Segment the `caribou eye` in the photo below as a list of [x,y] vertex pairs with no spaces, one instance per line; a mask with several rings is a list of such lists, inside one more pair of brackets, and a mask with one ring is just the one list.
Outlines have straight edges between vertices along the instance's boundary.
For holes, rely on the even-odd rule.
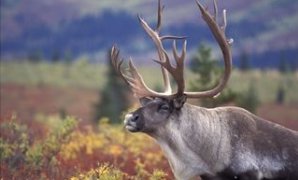
[[159,106],[159,111],[168,111],[170,108],[168,104],[163,104]]

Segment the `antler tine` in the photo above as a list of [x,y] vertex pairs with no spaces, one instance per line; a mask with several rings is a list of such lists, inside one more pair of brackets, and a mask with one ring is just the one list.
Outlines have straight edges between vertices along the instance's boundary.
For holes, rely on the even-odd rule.
[[214,18],[215,22],[217,22],[218,12],[217,1],[215,0],[213,0],[213,3],[214,7],[213,5],[214,9]]
[[186,47],[187,41],[185,40],[183,44],[181,56],[180,54],[180,58],[178,55],[177,50],[176,41],[173,41],[173,52],[174,58],[177,64],[177,66],[183,66],[184,64],[184,62],[186,54]]
[[186,52],[186,41],[184,41],[184,42],[181,55],[179,56],[177,52],[177,50],[176,41],[173,41],[173,55],[176,63],[176,67],[172,66],[170,62],[170,60],[167,54],[165,54],[165,58],[166,57],[164,62],[156,61],[155,59],[155,63],[156,62],[165,68],[173,77],[177,84],[177,90],[176,94],[173,94],[170,96],[174,97],[179,96],[184,94],[185,85],[184,76],[184,63]]
[[[158,11],[158,20],[156,30],[154,30],[146,23],[144,19],[139,16],[138,17],[141,25],[145,31],[150,37],[153,41],[155,45],[158,52],[159,59],[160,61],[164,61],[165,57],[164,52],[165,54],[164,48],[162,44],[162,40],[163,40],[159,35],[159,33],[161,26],[162,13],[163,7],[161,7],[161,1],[159,0]],[[171,87],[170,82],[169,76],[167,71],[162,67],[162,74],[164,82],[165,89],[165,93],[171,93],[172,91]]]
[[[223,28],[219,27],[215,20],[206,9],[202,6],[198,0],[196,0],[198,6],[201,12],[203,18],[209,27],[212,33],[220,47],[223,55],[224,60],[225,72],[219,83],[212,89],[210,90],[199,92],[185,92],[186,96],[190,98],[212,97],[216,97],[224,88],[225,87],[230,76],[231,71],[232,67],[232,58],[231,53],[230,46],[229,46],[232,41],[233,40],[227,40],[225,35],[226,19],[226,11],[224,10],[223,12],[224,24]],[[216,8],[216,1],[214,1],[215,5],[214,5]]]
[[222,27],[223,31],[225,31],[227,24],[226,14],[226,10],[224,8],[223,13],[223,23],[224,23]]
[[[122,72],[121,67],[123,63],[123,59],[120,60],[119,56],[120,52],[119,49],[117,49],[114,45],[111,50],[111,61],[113,66],[116,71],[122,78],[127,84],[134,87],[135,85],[133,84],[136,84],[136,80],[131,77],[127,75]],[[131,66],[130,64],[128,71],[132,74],[133,74],[131,68],[132,67],[134,67],[133,63]]]
[[161,6],[161,0],[159,0],[158,5],[158,12],[157,21],[156,30],[154,31],[159,32],[160,31],[162,22],[162,12],[164,8],[164,6]]
[[185,39],[188,37],[186,36],[177,36],[168,35],[160,37],[161,40],[170,40],[168,39],[173,40],[180,40]]
[[121,69],[121,66],[123,62],[123,60],[120,60],[119,56],[120,52],[114,45],[111,50],[111,60],[112,64],[115,69],[124,80],[132,89],[133,92],[135,96],[140,97],[167,97],[171,94],[167,93],[160,93],[152,90],[145,84],[143,79],[141,75],[138,73],[137,69],[133,63],[131,58],[129,61],[129,65],[128,70],[131,76],[129,76],[123,73]]
[[176,62],[176,68],[174,73],[171,73],[171,74],[175,79],[177,83],[178,88],[177,89],[177,95],[181,95],[184,94],[185,87],[184,72],[184,64],[186,53],[186,49],[187,41],[185,40],[183,44],[182,51],[180,56],[178,56],[177,50],[176,41],[173,41],[173,55]]
[[120,61],[119,58],[119,53],[120,53],[119,49],[118,49],[114,46],[112,46],[110,53],[111,61],[112,65],[116,71],[122,78],[127,84],[129,84],[122,71],[121,70],[121,66],[123,62],[122,58]]
[[138,72],[135,66],[132,61],[132,59],[130,59],[129,64],[129,71],[131,74],[133,78],[132,77],[132,81],[130,81],[130,86],[131,86],[134,93],[137,97],[148,97],[155,96],[156,94],[148,88],[144,82],[143,78],[142,77]]

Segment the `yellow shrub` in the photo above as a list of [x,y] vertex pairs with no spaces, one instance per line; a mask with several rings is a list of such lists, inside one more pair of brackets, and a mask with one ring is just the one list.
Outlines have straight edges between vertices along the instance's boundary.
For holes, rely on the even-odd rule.
[[105,164],[95,169],[93,169],[83,174],[78,174],[80,175],[69,178],[72,180],[91,180],[89,179],[96,180],[121,180],[128,176],[128,175],[115,168],[114,167],[107,164]]
[[167,174],[159,169],[152,172],[153,167],[162,167],[166,164],[161,151],[153,139],[146,135],[140,133],[136,134],[126,132],[122,126],[109,125],[108,121],[104,121],[98,125],[99,127],[97,131],[88,128],[85,132],[77,131],[72,134],[70,142],[63,145],[62,151],[60,153],[61,157],[66,161],[71,159],[76,160],[78,157],[80,162],[85,161],[83,158],[87,156],[100,164],[107,163],[111,163],[115,166],[112,167],[105,164],[87,172],[74,177],[71,179],[106,179],[104,178],[113,179],[113,178],[120,179],[125,179],[129,176],[116,168],[126,169],[127,168],[135,172],[134,176],[129,177],[136,179],[150,179],[156,180],[165,179]]

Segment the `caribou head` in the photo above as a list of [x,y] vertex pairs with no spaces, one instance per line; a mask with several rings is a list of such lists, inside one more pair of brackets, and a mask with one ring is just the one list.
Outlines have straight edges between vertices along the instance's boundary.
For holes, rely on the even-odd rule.
[[[119,59],[119,50],[114,46],[112,47],[111,54],[112,63],[124,80],[131,88],[134,93],[139,99],[142,107],[133,113],[126,116],[125,122],[127,129],[134,132],[137,131],[143,131],[145,132],[153,129],[146,126],[160,123],[164,123],[169,116],[177,114],[183,106],[187,98],[198,98],[215,97],[219,95],[226,85],[230,75],[232,67],[232,60],[230,46],[231,40],[228,40],[225,35],[226,21],[226,10],[223,11],[224,26],[219,26],[216,21],[217,9],[216,3],[214,1],[215,16],[212,16],[197,0],[197,4],[201,12],[203,18],[209,27],[220,47],[223,54],[224,60],[225,72],[218,84],[211,90],[200,92],[189,92],[185,91],[184,68],[184,64],[186,53],[186,42],[185,37],[171,36],[160,36],[162,9],[160,1],[159,0],[158,13],[158,21],[156,29],[152,29],[140,16],[139,20],[146,33],[150,36],[154,43],[158,52],[159,60],[153,60],[157,63],[161,65],[161,68],[164,82],[165,90],[164,92],[157,92],[149,88],[145,83],[142,77],[138,72],[131,59],[129,62],[129,69],[128,69],[130,76],[121,71],[121,66],[123,61]],[[174,66],[171,64],[169,56],[164,47],[162,42],[166,40],[173,40],[173,55],[176,65]],[[169,72],[177,84],[177,92],[172,93],[169,77]],[[176,40],[180,40],[184,40],[182,51],[183,52],[179,55],[177,51]]]
[[[187,98],[210,98],[218,96],[227,84],[232,68],[231,44],[232,40],[226,38],[225,31],[227,23],[225,10],[223,10],[223,25],[221,26],[217,23],[218,9],[214,0],[214,15],[212,15],[196,0],[203,19],[207,24],[218,44],[223,55],[225,71],[218,84],[210,90],[199,92],[189,92],[185,90],[184,65],[186,54],[186,42],[185,37],[171,36],[160,36],[162,12],[163,8],[159,0],[157,26],[153,29],[139,16],[139,20],[141,25],[154,42],[159,59],[154,61],[161,66],[164,85],[164,92],[157,92],[149,88],[131,60],[129,62],[128,73],[121,69],[123,61],[119,56],[119,50],[114,46],[111,50],[111,56],[112,64],[122,78],[131,88],[134,94],[140,101],[141,107],[135,111],[127,114],[124,121],[126,129],[132,132],[143,132],[155,138],[164,152],[177,179],[192,179],[199,176],[203,179],[264,179],[277,178],[294,180],[298,178],[298,133],[262,119],[240,108],[234,107],[224,107],[209,109],[191,105],[186,103]],[[162,44],[167,40],[173,41],[172,60]],[[170,74],[178,86],[176,92],[172,92],[169,76]],[[183,41],[182,52],[178,53],[176,41]],[[175,61],[175,66],[170,62]]]

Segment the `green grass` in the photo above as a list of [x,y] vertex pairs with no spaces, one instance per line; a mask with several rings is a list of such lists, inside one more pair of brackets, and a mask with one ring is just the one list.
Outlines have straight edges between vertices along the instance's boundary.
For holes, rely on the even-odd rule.
[[[79,87],[97,89],[102,89],[104,86],[107,78],[105,74],[107,69],[105,65],[99,64],[90,64],[82,60],[70,65],[68,64],[52,64],[41,62],[43,63],[34,64],[27,62],[18,63],[14,62],[8,63],[1,62],[0,67],[0,80],[1,84],[6,83],[13,83],[31,86],[47,85],[57,87]],[[260,98],[261,102],[273,102],[275,99],[277,91],[280,85],[284,86],[286,94],[286,102],[291,103],[298,102],[298,72],[287,74],[280,74],[278,71],[272,70],[263,71],[255,70],[247,72],[241,72],[234,69],[228,85],[232,90],[239,92],[247,91],[248,87],[252,84],[254,85]],[[139,70],[143,76],[147,84],[151,87],[162,87],[162,78],[159,68],[156,66],[149,66],[144,67],[140,67]],[[186,70],[187,82],[193,81],[195,77],[193,74]]]
[[263,71],[258,70],[250,71],[245,73],[235,70],[234,70],[231,78],[229,82],[229,86],[234,90],[240,92],[246,91],[250,88],[248,88],[251,84],[255,86],[256,89],[261,102],[271,102],[275,101],[276,95],[278,90],[280,86],[284,86],[286,96],[285,97],[285,101],[288,103],[298,103],[298,72],[293,73],[289,74],[281,74],[277,71],[273,70]]
[[101,88],[105,83],[106,77],[105,79],[106,66],[102,65],[91,65],[84,61],[78,61],[72,65],[60,63],[55,64],[43,63],[37,63],[35,64],[27,62],[15,63],[17,62],[9,63],[1,63],[0,68],[1,71],[0,76],[1,78],[0,83],[14,83],[31,86],[32,85],[36,86],[41,85],[46,85],[60,87],[74,87],[97,88]]

